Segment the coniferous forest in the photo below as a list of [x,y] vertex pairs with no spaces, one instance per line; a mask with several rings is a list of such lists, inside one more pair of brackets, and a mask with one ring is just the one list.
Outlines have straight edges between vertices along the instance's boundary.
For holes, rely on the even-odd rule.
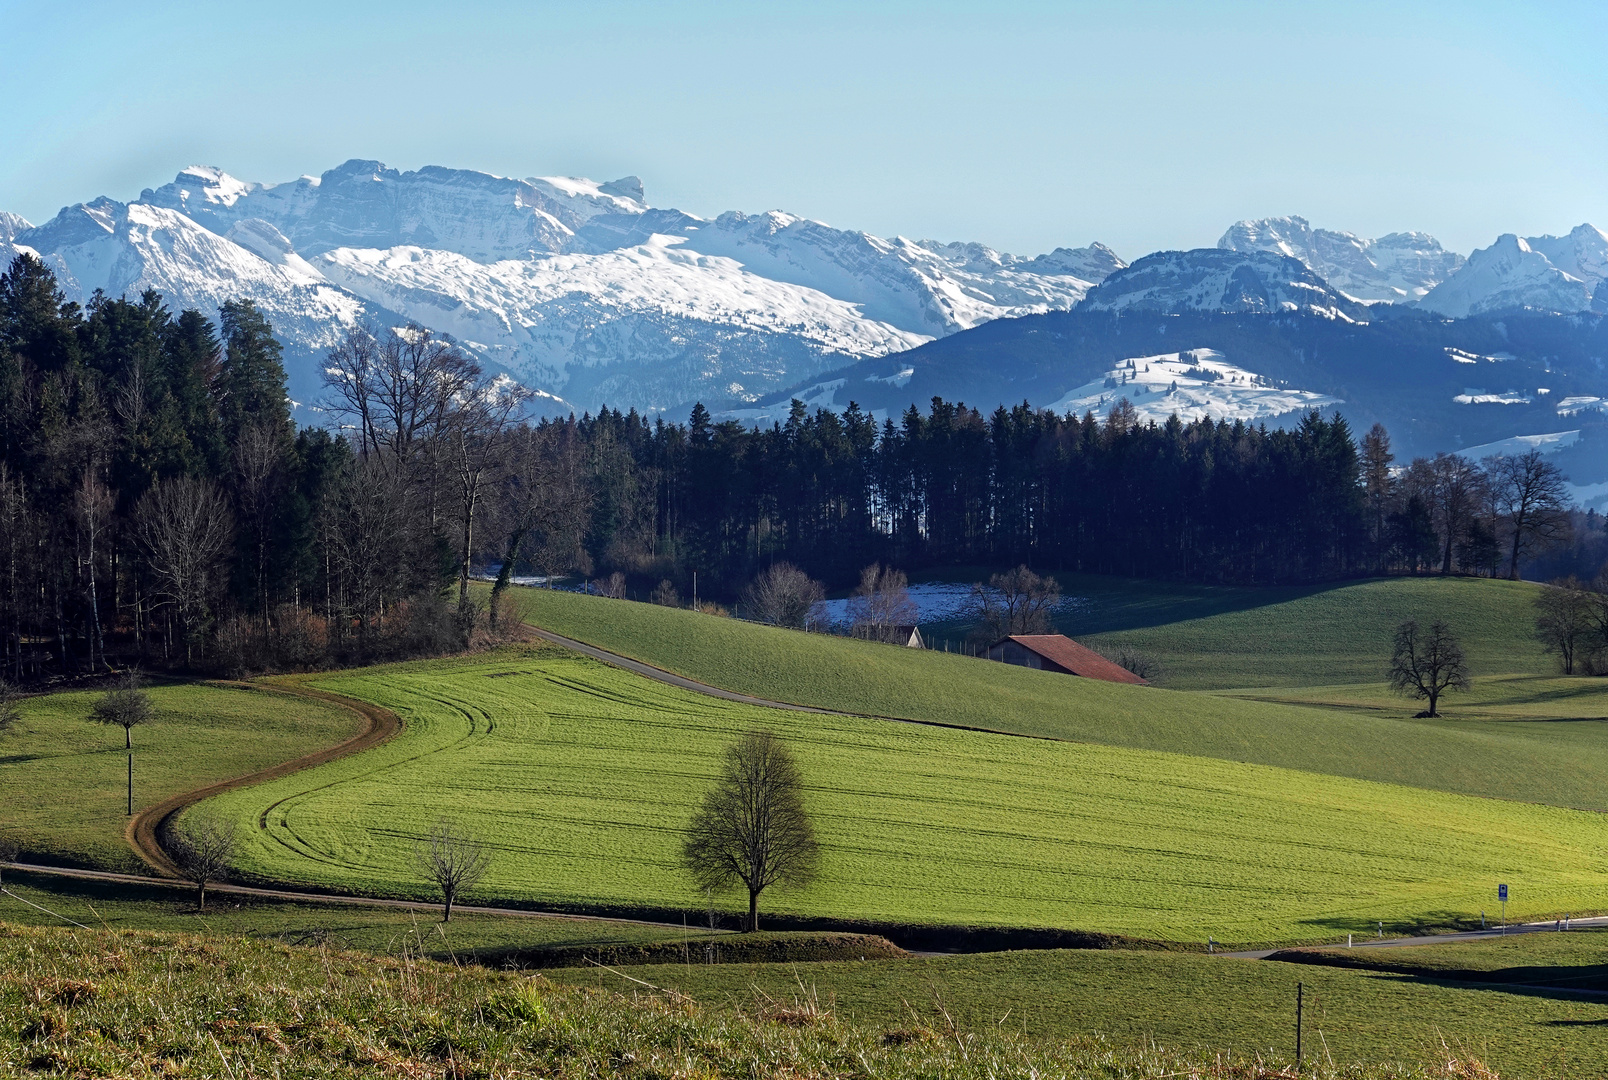
[[106,669],[109,657],[174,668],[305,668],[443,651],[498,629],[499,608],[468,589],[470,579],[499,569],[498,594],[512,572],[606,577],[641,598],[689,596],[694,571],[703,597],[732,600],[762,570],[786,560],[833,587],[848,587],[871,562],[908,569],[1004,566],[1244,584],[1322,581],[1387,572],[1507,574],[1568,534],[1563,478],[1537,454],[1476,464],[1450,454],[1396,464],[1381,426],[1358,438],[1341,416],[1308,415],[1287,430],[1212,420],[1140,424],[1124,401],[1105,418],[1064,416],[1025,405],[984,412],[941,400],[880,422],[854,405],[841,413],[795,405],[787,421],[764,428],[715,419],[699,404],[685,423],[610,410],[561,420],[527,421],[525,393],[424,329],[353,329],[330,351],[317,424],[295,424],[273,327],[249,301],[225,304],[216,322],[198,311],[169,312],[159,295],[67,303],[49,269],[25,254],[0,275],[0,614],[5,677],[29,681]]

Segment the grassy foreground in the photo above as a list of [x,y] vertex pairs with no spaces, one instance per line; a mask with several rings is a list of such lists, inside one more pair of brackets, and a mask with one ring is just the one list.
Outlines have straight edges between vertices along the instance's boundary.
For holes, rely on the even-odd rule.
[[[123,840],[127,820],[127,756],[123,730],[88,721],[97,692],[63,692],[24,699],[19,729],[0,738],[0,832],[19,843],[24,854],[63,864],[140,872],[144,865]],[[286,696],[268,689],[211,684],[153,686],[149,691],[157,714],[150,723],[133,728],[135,812],[182,792],[260,770],[339,743],[363,730],[364,719],[349,710],[319,701]]]
[[[1090,1036],[1067,1040],[1033,1038],[1009,1024],[971,1029],[930,1024],[864,1025],[788,1001],[750,997],[739,1011],[633,987],[628,996],[478,968],[194,935],[47,930],[0,925],[0,1072],[133,1077],[498,1077],[622,1077],[638,1080],[861,1078],[1111,1078],[1168,1077],[1261,1078],[1296,1075],[1280,1069],[1283,1055],[1259,1059],[1248,1042],[1228,1051],[1235,1033],[1224,1030],[1220,1044],[1191,1053],[1143,1039]],[[1461,1049],[1378,1042],[1368,1056],[1377,1063],[1342,1070],[1350,1078],[1454,1077],[1487,1080],[1495,1076]],[[1506,1053],[1521,1060],[1531,1050],[1530,1060],[1566,1064],[1547,1076],[1590,1075],[1573,1063],[1601,1064],[1590,1046],[1581,1047],[1565,1063],[1527,1027]],[[1602,1014],[1601,1006],[1569,1004],[1556,1013],[1589,1022]],[[1303,1076],[1342,1076],[1320,1058]],[[1458,991],[1440,991],[1448,1015]],[[1429,992],[1408,1000],[1427,1004]],[[1334,973],[1361,983],[1368,977]]]
[[[1447,719],[1411,720],[1419,705],[1370,690],[1366,709],[1344,704],[1352,689],[1258,691],[1255,700],[1196,692],[1106,684],[961,657],[786,630],[657,606],[541,589],[513,590],[530,622],[710,684],[767,698],[874,715],[912,718],[1044,737],[1204,756],[1461,793],[1601,810],[1608,809],[1608,722],[1608,680],[1535,678],[1504,685],[1531,704],[1495,714],[1461,711],[1457,694],[1446,698]],[[1335,590],[1353,597],[1348,612],[1383,590],[1444,591],[1450,595],[1523,600],[1534,586],[1490,581],[1393,579]],[[1210,646],[1244,653],[1235,631],[1212,634]]]
[[[1311,1061],[1344,1067],[1474,1057],[1509,1077],[1599,1077],[1608,1072],[1608,1047],[1589,1030],[1608,1024],[1608,1001],[1457,986],[1385,974],[1175,953],[1049,950],[848,964],[716,966],[657,966],[630,969],[630,975],[736,1011],[768,999],[789,1004],[812,995],[846,1022],[882,1026],[943,1028],[949,1021],[969,1030],[1010,1030],[1040,1040],[1103,1037],[1120,1046],[1149,1041],[1190,1053],[1232,1052],[1236,1057],[1293,1055],[1295,983],[1304,983],[1306,1047]],[[633,985],[609,972],[549,972],[554,980],[624,991]]]
[[498,860],[479,891],[480,898],[608,911],[703,912],[706,902],[678,865],[680,831],[713,776],[721,750],[737,733],[763,726],[787,738],[799,757],[825,853],[818,882],[803,890],[767,893],[765,910],[793,915],[898,924],[1061,927],[1188,942],[1325,940],[1383,922],[1402,933],[1474,918],[1498,879],[1514,884],[1514,915],[1589,908],[1598,895],[1597,853],[1608,838],[1608,821],[1600,815],[1179,755],[758,708],[682,691],[556,649],[530,650],[327,676],[316,684],[394,709],[405,721],[404,734],[371,752],[207,801],[200,809],[236,818],[246,838],[236,868],[261,877],[372,894],[429,896],[413,864],[413,844],[439,817],[453,816],[495,846]]

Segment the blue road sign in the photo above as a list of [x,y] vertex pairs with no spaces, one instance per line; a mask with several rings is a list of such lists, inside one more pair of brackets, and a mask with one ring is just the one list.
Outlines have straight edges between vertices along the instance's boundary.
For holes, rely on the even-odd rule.
[[1498,885],[1498,900],[1504,902],[1508,899],[1508,885],[1504,883]]

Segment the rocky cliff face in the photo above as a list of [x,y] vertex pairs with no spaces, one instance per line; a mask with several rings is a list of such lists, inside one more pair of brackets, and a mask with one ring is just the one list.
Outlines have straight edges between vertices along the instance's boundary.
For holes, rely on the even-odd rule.
[[1464,261],[1461,255],[1445,250],[1433,237],[1421,232],[1393,233],[1377,239],[1365,239],[1348,232],[1312,228],[1305,218],[1293,216],[1239,222],[1227,230],[1216,246],[1222,249],[1244,252],[1265,251],[1297,258],[1328,283],[1353,298],[1371,302],[1410,302],[1423,296],[1457,270]]

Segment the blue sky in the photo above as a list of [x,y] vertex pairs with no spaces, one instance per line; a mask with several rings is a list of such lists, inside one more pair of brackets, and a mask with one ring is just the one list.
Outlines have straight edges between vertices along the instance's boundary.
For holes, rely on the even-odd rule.
[[1366,235],[1421,228],[1464,252],[1504,232],[1559,232],[1587,219],[1608,229],[1608,4],[1029,3],[410,3],[49,3],[0,0],[0,206],[40,222],[64,204],[104,194],[127,200],[192,163],[216,164],[241,177],[274,182],[324,170],[355,156],[408,168],[437,163],[514,175],[643,176],[651,203],[702,213],[779,208],[880,234],[974,240],[1024,254],[1101,239],[1129,260],[1155,248],[1209,245],[1236,219],[1290,213]]

